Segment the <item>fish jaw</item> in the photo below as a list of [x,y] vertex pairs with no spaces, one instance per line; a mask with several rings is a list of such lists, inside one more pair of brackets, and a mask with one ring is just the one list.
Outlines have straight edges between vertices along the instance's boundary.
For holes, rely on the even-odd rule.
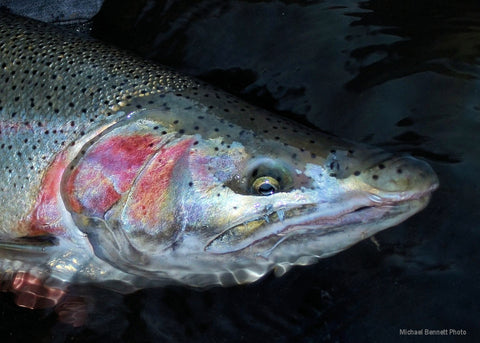
[[[278,197],[277,205],[270,205],[263,217],[258,215],[244,222],[227,229],[210,241],[206,248],[210,253],[225,254],[257,245],[257,256],[268,257],[275,251],[275,260],[297,258],[308,255],[326,257],[344,249],[382,230],[396,225],[424,208],[428,203],[432,193],[438,186],[438,180],[436,175],[428,164],[415,158],[406,156],[393,158],[382,162],[359,175],[353,175],[345,179],[339,179],[328,174],[328,168],[312,164],[307,165],[306,172],[315,182],[315,188],[298,194],[296,199],[288,199],[286,194],[278,194],[271,197]],[[337,240],[335,244],[325,244],[324,240],[327,235],[330,242],[334,235]],[[296,204],[289,207],[283,204]],[[255,233],[250,232],[253,226]]]

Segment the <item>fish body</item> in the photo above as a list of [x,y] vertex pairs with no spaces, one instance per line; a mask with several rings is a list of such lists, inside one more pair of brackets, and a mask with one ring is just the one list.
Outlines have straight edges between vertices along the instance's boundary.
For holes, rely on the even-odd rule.
[[[380,149],[339,139],[256,108],[199,81],[146,61],[92,39],[63,31],[35,21],[0,13],[0,201],[2,205],[0,220],[0,270],[2,277],[62,290],[70,283],[97,283],[121,292],[130,292],[140,288],[170,284],[183,284],[195,287],[252,283],[273,269],[280,275],[294,265],[306,265],[339,252],[361,240],[399,223],[425,207],[439,181],[429,164],[411,157],[394,155]],[[20,293],[23,287],[11,287]]]

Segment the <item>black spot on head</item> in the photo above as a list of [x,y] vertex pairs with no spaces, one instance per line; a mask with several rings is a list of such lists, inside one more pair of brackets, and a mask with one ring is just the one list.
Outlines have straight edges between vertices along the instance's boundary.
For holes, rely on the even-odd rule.
[[354,174],[356,176],[358,176],[362,173],[359,171],[355,171]]
[[381,165],[380,163],[378,167],[380,168],[378,169],[384,169],[385,167],[385,165],[381,163]]
[[372,179],[377,180],[378,180],[379,176],[378,175],[374,175],[373,174]]
[[398,174],[401,174],[403,172],[401,168],[398,168],[397,171]]

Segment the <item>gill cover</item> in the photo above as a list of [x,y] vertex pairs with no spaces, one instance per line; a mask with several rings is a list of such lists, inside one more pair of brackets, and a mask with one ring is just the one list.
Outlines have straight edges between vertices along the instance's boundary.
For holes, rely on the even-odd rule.
[[177,193],[175,189],[182,186],[182,182],[188,179],[188,169],[186,165],[189,149],[195,140],[193,136],[176,137],[174,133],[168,133],[154,121],[137,117],[133,119],[126,119],[114,125],[84,145],[79,155],[71,162],[62,179],[61,193],[66,207],[70,212],[77,226],[87,235],[97,256],[123,270],[149,270],[150,257],[141,252],[143,247],[154,244],[159,251],[172,245],[179,225],[174,206]]

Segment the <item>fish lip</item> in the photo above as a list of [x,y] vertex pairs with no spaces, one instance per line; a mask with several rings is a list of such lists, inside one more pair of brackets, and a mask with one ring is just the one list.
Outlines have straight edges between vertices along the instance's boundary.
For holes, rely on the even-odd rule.
[[380,206],[383,205],[399,204],[403,202],[422,198],[427,195],[431,195],[434,191],[438,189],[439,185],[439,182],[435,182],[425,189],[421,191],[416,191],[394,192],[386,192],[370,193],[369,197],[371,201],[376,203],[378,202]]
[[[395,210],[400,209],[410,203],[418,202],[420,208],[427,204],[432,194],[425,194],[423,196],[395,202],[386,202],[380,205],[377,204],[369,206],[360,206],[351,211],[343,213],[339,215],[325,218],[317,219],[299,224],[285,227],[281,232],[282,236],[293,232],[307,229],[312,230],[326,230],[323,234],[327,234],[332,231],[328,229],[336,230],[334,229],[341,228],[338,230],[346,230],[342,227],[355,223],[355,221],[350,222],[348,221],[357,216],[362,216],[362,224],[367,224],[379,220],[385,219],[396,215]],[[316,226],[313,228],[310,226]],[[321,237],[322,233],[319,234]]]
[[[433,192],[438,188],[438,181],[423,191],[409,192],[386,192],[381,195],[372,193],[368,193],[364,196],[369,200],[367,204],[361,204],[343,210],[329,216],[321,216],[302,222],[300,219],[297,223],[288,224],[278,230],[266,230],[265,233],[253,239],[246,237],[246,240],[251,240],[246,244],[228,244],[228,249],[224,252],[221,246],[217,251],[209,248],[215,243],[224,235],[249,222],[261,219],[261,217],[255,217],[241,223],[230,226],[214,237],[206,244],[204,250],[209,251],[214,254],[225,254],[240,251],[276,236],[282,240],[284,237],[299,231],[316,231],[316,235],[320,236],[331,233],[334,229],[345,230],[345,227],[359,222],[366,224],[398,215],[408,210],[408,204],[416,203],[417,210],[412,211],[412,215],[427,205]],[[292,207],[286,211],[302,210],[302,208],[306,208],[303,218],[316,211],[311,209],[319,208],[317,204],[303,204],[300,206]],[[277,221],[272,223],[263,223],[260,227],[264,228],[268,226],[275,227],[273,226],[281,221]],[[273,211],[268,215],[273,216],[277,211]],[[362,220],[357,217],[363,216]],[[354,219],[358,219],[356,223]]]

